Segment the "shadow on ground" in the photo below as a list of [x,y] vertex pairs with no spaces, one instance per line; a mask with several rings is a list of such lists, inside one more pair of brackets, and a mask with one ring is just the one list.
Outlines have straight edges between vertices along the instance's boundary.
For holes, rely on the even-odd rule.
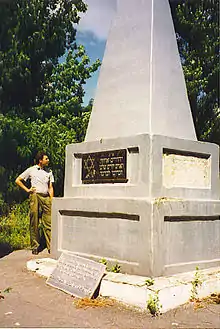
[[4,243],[0,242],[0,258],[2,258],[7,255],[11,253],[13,250],[10,244],[8,243]]

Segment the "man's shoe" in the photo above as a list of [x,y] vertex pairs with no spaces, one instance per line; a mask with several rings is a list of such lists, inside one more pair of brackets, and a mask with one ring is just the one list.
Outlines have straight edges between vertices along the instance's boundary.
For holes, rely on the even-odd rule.
[[32,254],[37,255],[38,255],[39,252],[38,249],[33,249],[32,252]]
[[48,253],[50,254],[50,249],[48,249]]
[[42,251],[46,248],[40,245],[39,246],[37,249],[38,253],[42,252]]

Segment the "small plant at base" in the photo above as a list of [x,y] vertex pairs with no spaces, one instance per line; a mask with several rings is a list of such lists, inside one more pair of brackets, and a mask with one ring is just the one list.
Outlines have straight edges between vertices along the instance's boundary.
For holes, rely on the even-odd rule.
[[10,287],[6,288],[3,292],[4,293],[8,293],[12,291],[12,287]]
[[148,286],[154,285],[154,281],[155,282],[153,278],[150,278],[145,280],[145,284]]
[[99,260],[99,263],[104,264],[106,267],[108,265],[107,260],[104,258],[103,258]]
[[110,268],[108,263],[106,259],[104,258],[103,258],[99,260],[99,263],[101,263],[105,265],[106,266],[106,270],[109,272],[120,273],[121,269],[121,266],[117,263]]
[[202,283],[201,276],[199,272],[199,268],[197,267],[196,266],[196,270],[193,281],[191,281],[192,285],[191,294],[191,298],[189,298],[193,301],[197,299],[198,299],[198,287],[202,285]]
[[121,269],[121,266],[117,263],[111,267],[110,271],[116,273],[120,273]]
[[[12,287],[10,287],[6,288],[3,292],[5,295],[5,293],[9,293],[12,289]],[[1,290],[0,292],[0,300],[5,298],[4,295],[1,294]]]
[[147,308],[153,316],[155,316],[160,314],[160,308],[163,306],[161,305],[160,304],[158,292],[157,290],[154,295],[150,295],[148,300],[147,303]]

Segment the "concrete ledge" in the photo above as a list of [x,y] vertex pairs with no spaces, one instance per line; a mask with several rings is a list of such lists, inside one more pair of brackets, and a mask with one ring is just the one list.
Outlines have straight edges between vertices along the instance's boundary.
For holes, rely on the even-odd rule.
[[27,269],[30,271],[36,272],[39,275],[48,278],[51,274],[55,268],[58,261],[50,258],[40,258],[42,259],[37,259],[29,260],[27,263]]
[[[195,279],[195,271],[182,273],[166,277],[153,278],[153,285],[149,286],[146,285],[146,280],[150,278],[139,276],[108,272],[101,282],[100,295],[113,298],[126,304],[137,307],[143,310],[147,308],[147,302],[150,296],[158,295],[161,306],[161,312],[163,313],[171,309],[175,308],[188,302],[191,296],[192,283]],[[199,279],[202,281],[201,287],[200,285],[197,290],[198,294],[198,298],[202,298],[208,296],[212,293],[220,293],[220,267],[207,269],[198,271],[199,275]],[[44,258],[27,261],[27,269],[35,272],[39,275],[47,278],[52,272],[56,266],[57,262],[56,260],[49,258]]]

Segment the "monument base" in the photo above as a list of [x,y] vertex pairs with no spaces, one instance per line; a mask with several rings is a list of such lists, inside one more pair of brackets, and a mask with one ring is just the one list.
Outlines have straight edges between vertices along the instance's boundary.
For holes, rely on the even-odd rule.
[[63,251],[70,251],[77,255],[100,261],[103,257],[111,264],[118,262],[121,266],[122,272],[147,276],[161,276],[193,270],[198,266],[203,269],[220,265],[219,249],[220,243],[220,201],[187,200],[159,198],[151,201],[147,199],[73,198],[55,198],[53,205],[53,214],[57,214],[53,218],[52,233],[52,256],[58,258]]
[[161,136],[152,136],[144,134],[135,136],[69,145],[67,148],[64,198],[54,198],[52,209],[52,256],[58,258],[63,251],[68,251],[80,256],[86,257],[98,261],[104,258],[110,263],[120,263],[122,272],[147,276],[161,276],[193,270],[197,266],[204,268],[220,265],[220,206],[218,186],[218,147],[213,144],[182,140]]

